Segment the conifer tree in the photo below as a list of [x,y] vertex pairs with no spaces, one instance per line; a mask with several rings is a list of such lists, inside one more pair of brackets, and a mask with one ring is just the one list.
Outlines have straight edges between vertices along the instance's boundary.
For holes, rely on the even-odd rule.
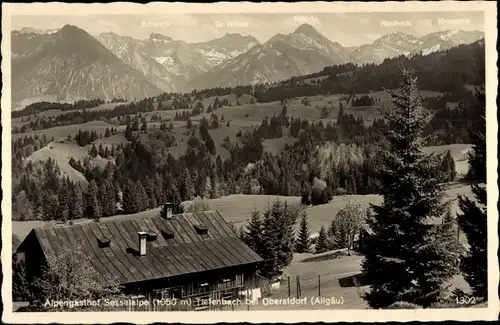
[[257,252],[262,248],[263,242],[263,235],[262,237],[263,226],[262,219],[259,211],[254,210],[251,215],[250,221],[246,227],[245,238],[245,243],[253,250]]
[[182,178],[182,186],[181,188],[184,200],[191,200],[194,198],[195,194],[195,189],[191,175],[188,168],[184,168]]
[[[295,226],[300,213],[299,206],[290,206],[286,200],[283,206],[283,219],[285,230],[285,238],[286,240],[285,245],[289,248],[291,253],[293,253],[293,249],[295,245]],[[292,261],[292,257],[290,254],[290,259],[287,265]]]
[[282,274],[282,270],[291,262],[293,255],[293,239],[291,235],[289,227],[291,218],[287,213],[283,204],[277,199],[268,210],[264,214],[262,222],[262,245],[255,251],[265,260],[260,269],[261,274],[269,279],[273,279]]
[[98,187],[94,179],[93,181],[90,181],[89,186],[87,192],[87,197],[86,201],[87,205],[87,216],[94,219],[95,221],[99,221],[102,216],[102,208],[100,204],[99,197],[99,192]]
[[72,200],[70,203],[70,219],[73,219],[82,218],[84,214],[84,202],[83,191],[81,186],[80,183],[76,183],[73,188],[73,191]]
[[327,236],[333,238],[335,236],[336,232],[336,220],[337,219],[333,218],[327,230]]
[[321,226],[315,247],[315,252],[318,253],[322,253],[327,251],[328,249],[328,240],[325,228],[323,227],[325,226]]
[[444,156],[443,159],[442,166],[442,170],[445,174],[444,178],[446,182],[452,182],[455,180],[457,172],[456,173],[456,168],[454,159],[449,149]]
[[423,108],[414,73],[403,69],[401,75],[401,83],[398,91],[389,91],[394,107],[388,110],[386,117],[389,124],[387,139],[390,149],[384,152],[380,171],[382,204],[372,206],[374,214],[369,224],[373,234],[366,238],[367,251],[363,263],[363,272],[371,288],[364,298],[372,308],[386,308],[397,302],[411,303],[424,307],[429,307],[438,302],[446,292],[446,284],[458,270],[459,245],[453,237],[443,241],[436,226],[429,224],[430,218],[441,217],[445,211],[445,205],[441,203],[442,190],[438,179],[432,177],[432,170],[438,166],[440,160],[435,156],[422,153],[423,140],[421,136],[424,128],[430,120],[431,114]]
[[136,186],[136,193],[138,205],[138,211],[142,211],[147,210],[150,208],[148,196],[147,197],[146,191],[141,181],[137,179]]
[[124,212],[129,214],[134,213],[139,211],[139,204],[137,199],[138,199],[136,192],[136,187],[133,181],[129,179],[123,190],[123,208]]
[[448,207],[446,210],[446,212],[442,220],[442,224],[446,230],[450,230],[452,229],[454,224],[455,224],[455,220],[452,213],[450,208]]
[[116,195],[113,188],[112,183],[111,184],[108,180],[104,180],[101,184],[99,188],[100,198],[104,216],[110,216],[115,214],[116,208],[116,198],[115,200]]
[[92,146],[92,147],[90,151],[90,156],[94,158],[98,155],[98,151],[95,145],[95,142]]
[[183,206],[181,198],[178,192],[176,190],[172,195],[172,205],[173,205],[172,209],[173,214],[180,214],[184,213],[184,206]]
[[166,203],[166,194],[164,188],[164,182],[163,180],[158,173],[156,173],[154,179],[154,183],[156,191],[156,201],[158,205]]
[[107,191],[108,191],[109,202],[107,203],[108,207],[108,212],[112,215],[116,214],[117,208],[117,201],[116,199],[117,195],[113,182],[109,180],[106,180]]
[[70,199],[69,194],[67,183],[63,180],[60,185],[59,189],[58,190],[58,200],[59,206],[57,212],[57,218],[62,221],[65,222],[69,219],[70,215],[69,206]]
[[203,197],[207,199],[213,198],[212,197],[212,184],[211,180],[209,176],[207,176],[205,180],[205,186],[203,192]]
[[309,232],[310,228],[308,223],[307,214],[305,211],[302,214],[300,224],[299,232],[297,240],[295,246],[295,252],[300,253],[306,253],[310,251],[310,240],[309,236],[310,236]]
[[98,185],[99,190],[99,194],[98,198],[99,198],[102,209],[103,216],[107,216],[111,215],[107,213],[109,213],[107,204],[109,200],[108,193],[105,182],[101,182],[99,186]]
[[148,204],[149,208],[155,208],[158,206],[156,190],[155,182],[148,175],[146,178],[145,185],[145,189],[148,200]]
[[471,132],[471,137],[473,145],[473,150],[468,157],[469,165],[469,173],[472,183],[471,187],[475,199],[464,196],[459,196],[459,206],[462,213],[458,213],[458,222],[461,229],[466,235],[469,246],[469,249],[463,257],[461,264],[461,269],[465,279],[471,287],[475,296],[487,299],[488,292],[487,277],[488,268],[487,261],[487,202],[486,179],[486,138],[485,133],[486,129],[485,116],[485,93],[477,91],[479,118]]
[[272,280],[281,274],[281,272],[277,256],[277,250],[279,246],[278,230],[277,220],[273,218],[270,210],[267,210],[264,214],[263,218],[262,237],[262,245],[258,248],[257,252],[264,260],[259,270],[261,275]]
[[278,240],[276,248],[279,268],[281,270],[291,263],[293,256],[294,239],[293,228],[296,219],[292,219],[289,208],[286,201],[283,203],[278,199],[271,205],[271,215],[274,222],[273,225],[277,228],[274,228]]
[[346,228],[343,224],[338,221],[337,217],[333,222],[335,225],[335,232],[332,238],[332,242],[333,246],[335,249],[339,249],[346,248],[348,245],[348,237],[347,233]]

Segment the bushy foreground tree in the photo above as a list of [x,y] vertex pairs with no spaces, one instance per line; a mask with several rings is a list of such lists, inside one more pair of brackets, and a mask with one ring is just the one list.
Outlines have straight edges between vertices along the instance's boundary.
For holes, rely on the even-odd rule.
[[387,138],[390,148],[385,152],[380,172],[381,176],[381,194],[384,200],[381,204],[372,206],[374,216],[368,221],[373,233],[366,240],[368,249],[363,262],[363,271],[371,288],[364,298],[372,308],[386,308],[397,302],[403,302],[428,307],[440,301],[446,293],[448,280],[457,273],[461,248],[455,236],[447,236],[440,227],[429,224],[430,219],[442,217],[446,211],[446,205],[441,203],[442,189],[437,178],[432,177],[432,171],[439,163],[438,156],[425,154],[422,150],[423,143],[422,134],[424,128],[431,119],[431,114],[422,107],[420,94],[417,87],[417,80],[413,72],[403,69],[401,73],[401,83],[398,91],[389,91],[395,108],[388,109],[386,118],[390,126]]
[[89,259],[81,247],[64,248],[57,256],[48,257],[47,261],[47,265],[43,266],[42,273],[40,277],[35,278],[31,286],[31,291],[34,304],[40,308],[49,308],[46,304],[47,300],[72,301],[79,301],[87,299],[94,300],[108,298],[119,295],[122,292],[117,278],[105,277],[96,271]]
[[328,231],[329,236],[334,248],[340,249],[341,248],[347,248],[349,253],[353,250],[356,238],[359,237],[362,227],[365,222],[366,211],[358,204],[349,202],[346,206],[339,211],[332,221]]

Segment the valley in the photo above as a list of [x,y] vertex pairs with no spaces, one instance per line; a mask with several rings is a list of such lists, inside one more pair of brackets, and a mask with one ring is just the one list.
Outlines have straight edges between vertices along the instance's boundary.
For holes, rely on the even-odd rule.
[[[338,40],[344,31],[326,33],[321,24],[288,22],[258,34],[255,25],[246,32],[217,32],[199,39],[182,32],[192,22],[183,17],[183,27],[135,30],[123,23],[122,28],[78,27],[77,22],[50,29],[25,27],[11,32],[12,76],[11,89],[12,247],[17,254],[35,245],[56,252],[83,239],[91,267],[121,283],[168,280],[202,274],[188,289],[221,292],[241,279],[241,284],[231,289],[230,297],[240,297],[244,289],[258,290],[257,299],[303,296],[342,296],[348,309],[399,308],[399,303],[417,308],[436,308],[453,305],[456,297],[478,295],[478,304],[486,301],[483,290],[460,261],[485,266],[472,254],[485,254],[483,235],[486,226],[485,189],[485,39],[482,30],[431,28],[419,31],[377,28],[379,32],[363,38],[363,44],[345,46]],[[213,269],[224,274],[219,284],[202,278]],[[31,300],[19,282],[14,301]],[[170,297],[188,292],[177,288],[153,292]],[[265,306],[261,304],[248,310],[293,309],[289,306]],[[237,265],[254,273],[236,274]],[[325,309],[311,304],[297,308]],[[23,281],[18,268],[15,281]],[[390,281],[393,292],[384,288]]]

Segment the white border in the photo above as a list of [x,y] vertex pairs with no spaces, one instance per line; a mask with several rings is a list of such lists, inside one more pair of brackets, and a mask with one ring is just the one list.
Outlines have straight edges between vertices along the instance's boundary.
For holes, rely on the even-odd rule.
[[12,15],[79,15],[106,14],[152,14],[160,12],[177,13],[278,13],[376,12],[457,11],[483,11],[485,15],[485,44],[486,51],[485,62],[487,98],[487,136],[488,230],[488,263],[489,299],[487,308],[475,308],[416,310],[347,310],[212,312],[153,312],[149,313],[103,312],[17,313],[12,313],[11,282],[4,279],[11,279],[11,220],[7,217],[11,208],[11,181],[8,176],[11,172],[11,127],[10,96],[1,97],[1,113],[3,125],[2,138],[2,188],[3,192],[2,205],[2,263],[4,278],[2,285],[2,296],[4,307],[2,321],[9,323],[99,323],[125,322],[146,323],[156,322],[203,323],[226,322],[279,322],[286,323],[299,322],[340,321],[379,322],[385,321],[488,320],[496,320],[500,312],[498,295],[499,269],[497,253],[498,245],[497,229],[498,215],[496,204],[498,200],[497,175],[497,134],[496,97],[498,84],[496,63],[498,58],[496,50],[497,31],[496,26],[496,2],[473,1],[465,2],[415,2],[391,2],[329,3],[325,2],[273,3],[216,3],[212,4],[186,3],[162,3],[154,2],[146,5],[132,3],[88,4],[42,3],[23,4],[2,3],[2,71],[3,85],[2,94],[10,94],[10,35]]

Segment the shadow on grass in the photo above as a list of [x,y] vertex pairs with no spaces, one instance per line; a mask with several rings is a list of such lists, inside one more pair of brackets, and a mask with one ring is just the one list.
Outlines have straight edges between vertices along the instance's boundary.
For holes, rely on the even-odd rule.
[[366,278],[361,272],[357,274],[338,279],[339,285],[342,287],[360,287],[364,286],[369,285],[369,284]]

